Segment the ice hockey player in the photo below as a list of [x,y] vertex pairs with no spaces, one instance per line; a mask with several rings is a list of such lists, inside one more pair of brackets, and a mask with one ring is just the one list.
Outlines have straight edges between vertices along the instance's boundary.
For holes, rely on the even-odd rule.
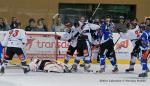
[[139,74],[139,77],[147,77],[148,76],[147,71],[148,70],[147,67],[148,69],[147,63],[148,57],[150,54],[150,30],[146,30],[144,31],[143,31],[140,37],[140,43],[141,41],[140,50],[140,60],[142,68],[142,73]]
[[63,73],[66,72],[66,68],[68,70],[64,63],[60,62],[58,62],[51,60],[46,59],[48,60],[42,60],[35,58],[30,62],[29,66],[31,71],[38,72],[38,71],[49,72]]
[[2,62],[0,71],[2,72],[0,73],[4,73],[5,71],[6,64],[11,60],[12,60],[13,57],[16,53],[18,56],[18,57],[21,61],[22,67],[24,71],[24,73],[25,73],[29,72],[29,68],[27,64],[26,63],[26,57],[25,53],[26,54],[24,51],[26,50],[24,49],[27,42],[26,33],[23,29],[14,28],[16,29],[9,30],[6,34],[3,41],[1,43],[3,47],[7,47],[6,51],[6,55],[2,57],[5,57],[3,58],[2,58]]
[[130,24],[131,26],[126,27],[130,29],[129,30],[120,32],[119,30],[117,31],[121,34],[120,35],[121,38],[130,40],[133,46],[133,49],[131,53],[130,64],[129,68],[124,71],[129,72],[134,71],[134,67],[136,59],[136,56],[138,58],[139,57],[140,47],[140,40],[139,39],[141,34],[140,33],[140,29],[138,25],[133,23]]
[[116,57],[114,49],[113,37],[111,36],[113,35],[112,32],[114,28],[113,23],[111,23],[111,17],[109,16],[105,16],[107,17],[103,20],[105,20],[101,25],[101,32],[102,36],[101,34],[100,47],[99,53],[100,65],[100,69],[99,71],[95,71],[99,73],[105,72],[105,64],[106,66],[105,61],[106,57],[107,58],[109,59],[111,64],[112,64],[113,68],[112,72],[118,72],[118,69]]
[[64,41],[68,41],[70,45],[69,45],[66,56],[64,62],[68,68],[68,71],[66,69],[66,72],[71,72],[70,70],[71,68],[70,67],[72,66],[68,65],[67,65],[71,57],[73,57],[75,50],[76,52],[77,46],[77,39],[79,34],[79,30],[78,29],[79,25],[78,21],[75,21],[74,23],[74,27],[73,24],[71,22],[67,21],[66,23],[65,21],[65,28],[66,32],[61,36],[57,36],[56,38]]
[[77,72],[78,68],[78,65],[80,61],[80,59],[83,59],[84,61],[85,67],[84,65],[84,70],[85,72],[89,72],[92,71],[88,68],[90,68],[91,58],[91,54],[92,56],[91,51],[91,45],[93,42],[91,32],[92,30],[96,30],[100,28],[100,26],[92,23],[92,21],[88,21],[88,22],[83,24],[80,29],[81,30],[77,40],[77,56],[74,61],[74,64],[72,66],[72,71]]
[[97,61],[95,62],[99,62],[99,57],[98,56],[100,47],[99,44],[100,44],[99,41],[100,39],[99,38],[100,34],[98,33],[100,33],[98,29],[97,31],[92,34],[93,40],[93,42],[91,46],[92,52],[92,56],[91,60],[93,57],[94,62]]
[[1,41],[0,44],[0,65],[2,63],[3,51],[3,46],[1,45]]
[[[93,31],[92,35],[93,41],[93,45],[91,46],[92,48],[92,57],[95,61],[96,59],[98,63],[99,61],[99,57],[98,57],[100,46],[99,47],[100,43],[101,30],[99,29],[95,31]],[[100,21],[99,19],[95,19],[94,22],[94,24],[96,24],[100,26],[101,26]]]

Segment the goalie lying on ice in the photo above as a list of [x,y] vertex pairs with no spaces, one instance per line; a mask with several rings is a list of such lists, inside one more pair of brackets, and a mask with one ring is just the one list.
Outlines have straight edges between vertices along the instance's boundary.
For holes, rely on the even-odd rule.
[[30,62],[29,66],[31,71],[38,72],[38,71],[49,72],[63,73],[68,72],[70,71],[68,67],[64,65],[66,64],[63,63],[50,60],[42,60],[38,59],[34,59]]

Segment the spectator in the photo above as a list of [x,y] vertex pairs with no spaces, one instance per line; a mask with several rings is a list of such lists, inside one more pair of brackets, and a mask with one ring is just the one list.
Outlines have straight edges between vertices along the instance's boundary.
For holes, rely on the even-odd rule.
[[31,18],[30,20],[29,18],[28,24],[29,25],[25,27],[25,31],[37,31],[37,29],[35,19]]
[[108,30],[113,31],[114,31],[115,27],[114,22],[113,24],[112,19],[110,15],[108,15],[105,17],[105,21],[108,27]]
[[79,22],[83,24],[87,21],[86,20],[84,16],[81,16]]
[[125,23],[125,19],[124,16],[120,16],[119,18],[119,22],[120,24],[124,24]]
[[13,29],[19,26],[18,25],[19,22],[16,17],[12,17],[12,20],[10,25],[11,29]]
[[124,16],[120,16],[119,19],[119,23],[117,23],[115,24],[115,28],[114,32],[116,32],[117,29],[121,29],[119,30],[124,32],[125,31],[127,27],[126,28],[125,20]]
[[131,29],[135,28],[140,25],[139,24],[139,23],[137,18],[133,18],[132,20],[131,18]]
[[94,24],[100,25],[100,21],[97,17],[94,21]]
[[55,32],[64,32],[64,28],[65,28],[64,24],[62,24],[61,17],[59,15],[58,18],[56,22],[56,25],[53,25],[51,31],[53,32],[57,31]]
[[15,27],[21,29],[21,22],[18,22],[17,27]]
[[132,29],[132,25],[129,21],[126,25],[127,27],[127,29]]
[[44,32],[48,31],[48,29],[45,23],[45,19],[41,18],[39,20],[38,18],[37,25],[38,31],[43,31]]
[[6,20],[4,18],[0,18],[0,31],[6,31],[10,30],[10,27]]
[[46,20],[43,18],[41,18],[42,21],[45,28],[45,31],[48,31],[48,26],[47,28]]
[[139,26],[140,30],[143,31],[146,29],[146,25],[145,22],[142,22]]
[[136,25],[140,24],[138,23],[138,19],[137,18],[133,18],[132,20],[131,18],[131,23],[135,25]]
[[145,24],[147,23],[143,22],[142,22],[139,27],[140,27],[141,31],[148,30],[150,30],[150,27]]
[[150,27],[150,18],[147,18],[145,21],[146,26]]

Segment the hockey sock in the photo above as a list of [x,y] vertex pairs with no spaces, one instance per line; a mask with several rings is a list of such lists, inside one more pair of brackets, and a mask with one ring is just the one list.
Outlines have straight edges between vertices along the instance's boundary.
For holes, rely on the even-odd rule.
[[78,65],[80,61],[80,60],[75,59],[74,64]]
[[65,59],[64,62],[66,64],[68,64],[69,60]]
[[83,56],[77,56],[74,61],[74,64],[79,64],[81,58],[82,60],[83,58]]
[[134,69],[135,63],[134,65],[130,64],[129,69]]
[[116,66],[116,62],[112,56],[110,59],[110,64],[111,62],[112,66]]
[[85,57],[84,62],[86,64],[90,64],[91,62],[91,58],[89,57]]
[[104,55],[99,55],[100,63],[101,68],[104,68],[105,66],[105,60]]
[[22,66],[28,66],[26,62],[26,58],[24,54],[21,59],[22,60],[21,63]]
[[70,55],[66,55],[66,57],[64,61],[65,64],[69,64],[68,63],[71,57]]
[[85,57],[84,61],[85,65],[84,69],[87,70],[90,68],[91,59],[88,55],[88,57]]
[[22,61],[21,64],[23,66],[27,66],[26,61]]
[[0,64],[4,67],[6,67],[6,66],[9,62],[9,60],[5,60]]
[[147,60],[143,59],[141,61],[142,68],[142,72],[145,73],[146,72],[148,67],[147,64]]
[[6,64],[9,63],[10,60],[4,60],[2,63]]
[[134,68],[135,63],[136,59],[136,57],[135,56],[131,56],[130,65],[129,69],[130,68]]

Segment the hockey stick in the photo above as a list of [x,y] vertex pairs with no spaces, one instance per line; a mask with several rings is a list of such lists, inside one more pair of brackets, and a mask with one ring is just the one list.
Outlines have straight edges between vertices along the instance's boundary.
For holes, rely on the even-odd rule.
[[[56,26],[54,22],[55,22],[56,17],[60,15],[57,13],[52,17],[52,22],[54,27],[55,33],[55,37],[57,35],[55,26]],[[58,40],[56,38],[56,52],[55,50],[56,53],[55,54],[56,56],[55,57],[57,62],[57,56],[58,48],[57,50],[58,46],[57,47],[58,43]]]
[[99,3],[97,6],[90,19],[92,19],[92,18],[95,14],[100,6],[100,0]]
[[117,44],[121,37],[120,35],[119,37],[115,43],[113,44],[116,45]]

